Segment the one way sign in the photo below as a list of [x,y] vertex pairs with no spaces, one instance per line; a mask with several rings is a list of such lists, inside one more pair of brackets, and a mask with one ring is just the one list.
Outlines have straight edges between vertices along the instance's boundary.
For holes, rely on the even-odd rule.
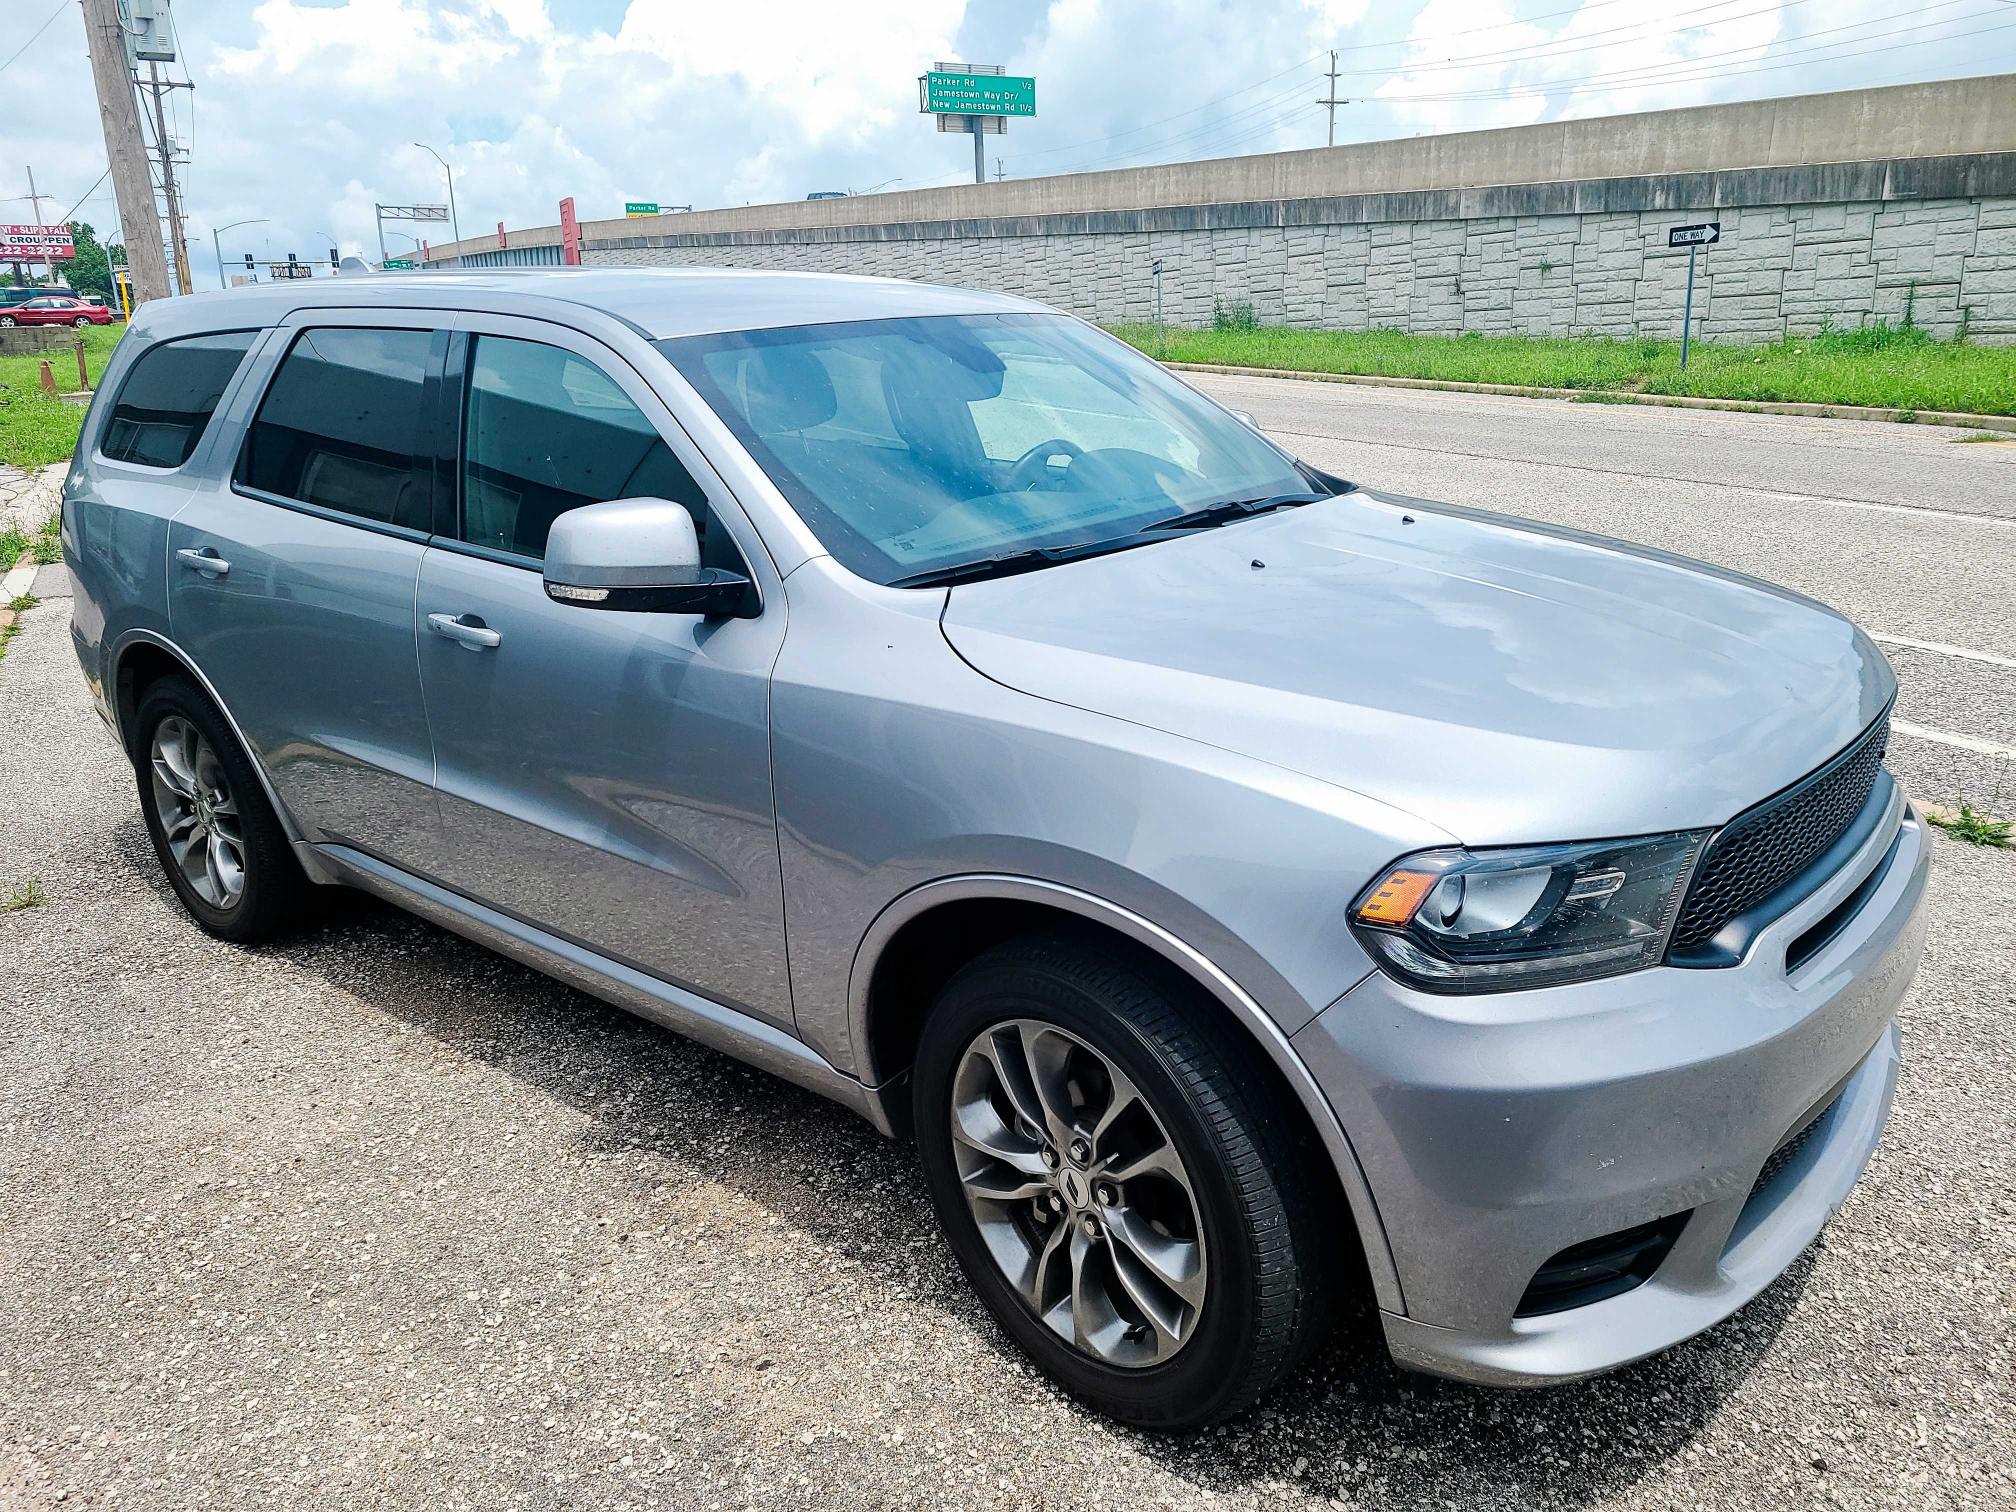
[[1708,222],[1669,228],[1669,248],[1712,245],[1720,240],[1720,222]]

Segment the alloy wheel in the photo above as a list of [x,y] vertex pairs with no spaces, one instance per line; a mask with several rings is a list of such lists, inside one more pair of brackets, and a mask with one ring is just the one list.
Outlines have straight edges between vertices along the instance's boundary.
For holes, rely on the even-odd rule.
[[969,1208],[993,1261],[1044,1325],[1079,1351],[1109,1366],[1140,1368],[1162,1364],[1194,1337],[1207,1294],[1208,1274],[1197,1195],[1190,1175],[1161,1121],[1138,1089],[1111,1059],[1077,1036],[1042,1021],[1021,1019],[995,1024],[977,1036],[962,1055],[953,1083],[950,1116],[955,1162]]
[[188,887],[204,902],[220,909],[230,909],[242,898],[245,884],[245,845],[239,810],[216,752],[190,721],[172,714],[158,723],[151,744],[150,763],[153,799],[170,854]]

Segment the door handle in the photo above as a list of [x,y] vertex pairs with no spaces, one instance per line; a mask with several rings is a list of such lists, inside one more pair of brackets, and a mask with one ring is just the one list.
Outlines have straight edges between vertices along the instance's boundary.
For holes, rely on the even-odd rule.
[[484,625],[473,615],[458,616],[445,613],[431,613],[426,617],[431,629],[472,651],[496,648],[501,642],[501,633]]
[[213,579],[224,577],[230,570],[230,563],[217,555],[214,549],[206,547],[201,549],[189,548],[178,549],[176,556],[183,566],[197,571]]

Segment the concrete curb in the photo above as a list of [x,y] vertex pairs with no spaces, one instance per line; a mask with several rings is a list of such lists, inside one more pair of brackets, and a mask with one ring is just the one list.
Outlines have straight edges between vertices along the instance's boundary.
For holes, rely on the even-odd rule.
[[1601,402],[1896,423],[1941,425],[2016,433],[2016,416],[1978,415],[1955,412],[1905,410],[1849,405],[1722,399],[1603,390],[1568,389],[1455,381],[1171,361],[1164,364],[1172,370],[1359,385],[1589,402]]
[[31,589],[38,567],[31,552],[25,554],[14,568],[0,578],[0,610]]

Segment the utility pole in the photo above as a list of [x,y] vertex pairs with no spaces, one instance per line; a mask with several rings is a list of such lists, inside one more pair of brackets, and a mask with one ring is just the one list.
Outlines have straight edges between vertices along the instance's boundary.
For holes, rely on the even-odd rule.
[[132,76],[128,68],[117,0],[81,0],[95,87],[136,304],[168,296],[168,274]]
[[1352,103],[1350,99],[1338,98],[1337,87],[1340,74],[1337,66],[1338,50],[1330,50],[1330,68],[1326,75],[1330,84],[1327,96],[1315,102],[1328,108],[1328,146],[1335,146],[1335,113],[1337,106]]
[[156,63],[149,62],[149,82],[156,128],[156,145],[161,166],[163,187],[178,289],[182,294],[193,292],[187,246],[173,164],[174,145],[168,135],[162,97],[162,89],[176,86],[162,84]]
[[1005,178],[1005,170],[1002,158],[998,155],[996,161],[995,178],[998,183]]

